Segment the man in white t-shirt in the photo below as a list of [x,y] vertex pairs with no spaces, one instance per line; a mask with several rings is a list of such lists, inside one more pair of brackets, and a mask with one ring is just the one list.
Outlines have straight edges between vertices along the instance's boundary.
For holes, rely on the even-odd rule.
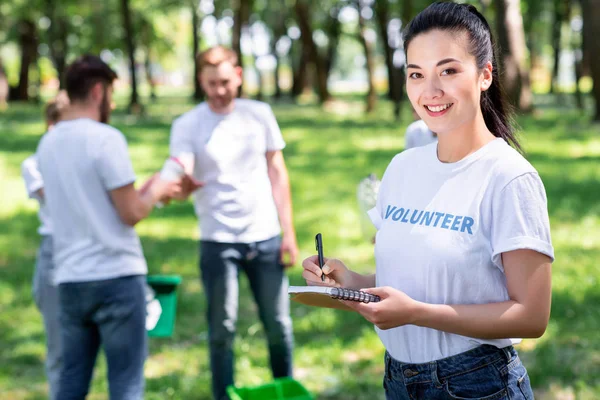
[[63,348],[58,400],[83,400],[87,394],[97,354],[101,344],[105,352],[108,368],[110,400],[142,400],[144,390],[143,367],[147,351],[145,284],[147,267],[140,242],[133,226],[149,214],[157,202],[175,196],[180,183],[154,178],[142,193],[134,188],[135,178],[124,135],[118,130],[106,125],[111,111],[112,84],[117,74],[96,56],[83,56],[68,67],[65,76],[66,89],[71,102],[61,121],[40,142],[37,153],[40,171],[43,177],[46,203],[53,222],[53,258],[56,268],[54,279],[59,288],[60,325]]
[[[46,355],[45,366],[49,389],[49,400],[57,400],[61,363],[61,349],[59,317],[58,290],[53,281],[54,269],[54,264],[52,260],[52,225],[44,198],[44,183],[38,167],[38,161],[36,155],[31,155],[21,163],[21,172],[29,198],[37,200],[39,204],[38,216],[41,224],[38,229],[41,239],[36,259],[32,290],[35,303],[42,315],[46,339]],[[62,91],[56,98],[48,102],[45,109],[46,131],[51,130],[60,119],[62,113],[68,105],[68,95]]]
[[[268,339],[271,366],[274,377],[291,376],[293,339],[285,267],[295,263],[298,252],[293,224],[288,174],[282,153],[285,144],[271,108],[266,103],[235,98],[242,81],[242,72],[234,51],[217,46],[199,55],[200,82],[208,99],[173,122],[170,145],[171,155],[179,158],[185,165],[185,170],[205,185],[195,193],[195,210],[200,222],[200,270],[208,304],[207,316],[209,327],[210,353],[213,396],[219,400],[226,398],[226,387],[233,383],[233,344],[238,306],[238,271],[243,270],[248,277]],[[184,186],[183,193],[189,195]]]
[[409,125],[406,130],[405,137],[405,150],[416,147],[424,146],[432,143],[437,142],[437,134],[431,131],[426,124],[418,115],[413,108],[413,116],[417,119]]

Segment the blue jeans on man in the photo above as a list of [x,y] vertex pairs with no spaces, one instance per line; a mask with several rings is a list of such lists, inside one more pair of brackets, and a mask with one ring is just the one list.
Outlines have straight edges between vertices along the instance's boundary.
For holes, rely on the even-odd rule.
[[233,384],[234,366],[233,347],[238,311],[238,276],[240,270],[244,271],[248,278],[259,311],[259,315],[266,332],[270,356],[270,364],[274,378],[292,376],[292,359],[293,339],[292,324],[289,310],[288,281],[284,268],[279,261],[281,238],[278,236],[261,242],[247,244],[241,243],[222,243],[207,241],[200,241],[200,265],[201,277],[207,300],[207,317],[209,329],[210,359],[212,374],[212,389],[215,400],[227,399],[226,386]]
[[143,400],[144,384],[143,368],[147,353],[147,333],[145,327],[146,312],[145,291],[146,276],[138,275],[98,281],[63,283],[59,285],[60,316],[63,348],[63,367],[61,373],[58,400],[84,400],[88,392],[94,366],[100,345],[104,348],[108,369],[110,400]]

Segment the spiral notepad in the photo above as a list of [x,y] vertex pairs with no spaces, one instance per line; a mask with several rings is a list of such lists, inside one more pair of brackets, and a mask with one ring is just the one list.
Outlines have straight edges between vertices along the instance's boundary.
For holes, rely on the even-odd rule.
[[357,290],[344,288],[317,286],[291,286],[287,289],[291,299],[300,303],[313,306],[351,310],[341,302],[337,301],[338,299],[354,301],[366,303],[377,302],[381,300],[379,296]]

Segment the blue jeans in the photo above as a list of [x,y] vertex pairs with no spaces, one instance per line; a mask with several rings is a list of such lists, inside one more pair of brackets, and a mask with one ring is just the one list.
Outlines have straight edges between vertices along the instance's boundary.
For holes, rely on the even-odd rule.
[[291,317],[289,311],[288,280],[283,267],[279,261],[281,238],[278,236],[265,241],[247,244],[236,243],[234,244],[200,241],[200,265],[201,277],[207,300],[207,317],[209,329],[210,355],[210,362],[212,373],[212,389],[214,398],[218,400],[227,399],[226,386],[233,384],[234,360],[232,347],[235,334],[238,311],[238,271],[243,270],[247,276],[256,302],[258,306],[260,318],[265,329],[269,348],[271,368],[274,378],[292,376],[292,358],[293,338]]
[[60,317],[63,348],[63,367],[61,373],[58,400],[82,400],[86,397],[98,351],[101,343],[104,349],[108,368],[110,400],[139,400],[143,398],[144,386],[143,368],[147,352],[147,333],[145,327],[146,311],[144,285],[146,277],[141,275],[98,281],[59,284]]
[[37,256],[32,290],[35,303],[42,314],[46,338],[46,359],[45,366],[49,387],[49,400],[57,400],[61,366],[61,345],[59,315],[58,287],[53,283],[54,265],[52,258],[53,251],[52,244],[52,237],[48,235],[43,235],[41,241]]
[[430,399],[434,400],[459,399],[500,400],[533,400],[533,395],[526,369],[521,362],[515,349],[511,346],[500,349],[490,345],[482,345],[471,350],[446,358],[428,363],[416,364],[403,363],[394,359],[386,352],[384,386],[387,400]]

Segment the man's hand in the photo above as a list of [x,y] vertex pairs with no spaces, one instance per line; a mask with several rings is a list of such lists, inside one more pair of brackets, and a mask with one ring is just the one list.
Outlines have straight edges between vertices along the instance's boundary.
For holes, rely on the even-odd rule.
[[295,234],[284,234],[282,240],[280,251],[280,261],[285,268],[291,267],[296,263],[299,250],[297,244]]
[[186,174],[181,178],[181,191],[173,198],[177,200],[182,201],[186,200],[193,192],[205,185],[205,183],[197,181],[192,175]]

